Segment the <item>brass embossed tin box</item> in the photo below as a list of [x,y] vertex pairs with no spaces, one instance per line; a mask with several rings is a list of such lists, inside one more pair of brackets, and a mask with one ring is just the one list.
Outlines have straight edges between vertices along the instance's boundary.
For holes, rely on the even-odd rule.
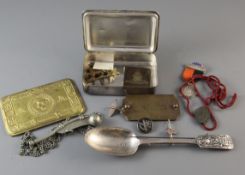
[[115,95],[138,94],[145,94],[154,93],[154,90],[158,83],[157,76],[157,59],[154,53],[157,49],[158,42],[159,22],[159,16],[156,12],[150,11],[122,11],[100,10],[90,10],[84,12],[82,16],[83,22],[83,30],[84,46],[86,50],[83,67],[83,79],[82,81],[85,92],[92,94],[103,95]]
[[72,80],[68,79],[64,79],[59,81],[48,84],[30,89],[17,93],[1,98],[0,107],[5,128],[8,134],[14,136],[52,123],[68,118],[79,115],[84,112],[86,108],[78,90]]

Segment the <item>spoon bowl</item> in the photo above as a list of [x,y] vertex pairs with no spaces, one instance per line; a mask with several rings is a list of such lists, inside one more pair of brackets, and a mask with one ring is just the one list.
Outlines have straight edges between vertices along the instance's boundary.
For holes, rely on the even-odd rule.
[[109,154],[120,156],[127,156],[135,154],[140,144],[140,140],[130,131],[125,129],[119,128],[111,128],[99,127],[88,131],[85,135],[85,142],[89,145],[95,150]]

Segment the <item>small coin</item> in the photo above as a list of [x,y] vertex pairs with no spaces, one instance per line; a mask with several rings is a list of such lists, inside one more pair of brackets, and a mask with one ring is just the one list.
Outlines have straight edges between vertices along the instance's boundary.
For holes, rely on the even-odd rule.
[[210,118],[210,114],[208,108],[203,106],[204,107],[200,107],[194,111],[195,118],[198,122],[202,124],[206,124]]
[[182,91],[184,96],[185,96],[189,98],[190,98],[195,95],[195,91],[193,85],[188,85],[184,87]]
[[138,120],[137,127],[139,131],[143,133],[147,133],[151,132],[152,128],[152,121],[150,119],[146,118],[141,118],[143,119]]

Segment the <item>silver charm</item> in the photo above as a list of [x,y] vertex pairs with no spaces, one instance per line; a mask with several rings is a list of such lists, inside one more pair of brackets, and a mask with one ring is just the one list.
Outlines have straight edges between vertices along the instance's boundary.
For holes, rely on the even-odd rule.
[[168,120],[168,125],[166,131],[169,137],[172,138],[174,137],[172,136],[177,134],[177,133],[175,129],[173,128],[170,120]]
[[183,87],[182,91],[183,95],[189,98],[193,97],[194,95],[195,97],[195,92],[194,88],[192,84],[188,84],[187,86]]
[[151,120],[147,118],[142,118],[144,119],[140,119],[137,124],[137,127],[139,131],[146,134],[147,133],[151,132],[152,128],[152,121]]
[[49,134],[44,137],[38,139],[29,132],[28,132],[23,135],[20,150],[20,155],[37,157],[42,155],[46,153],[50,150],[53,149],[58,146],[59,141],[61,140],[62,136],[69,133],[73,133],[75,131],[80,131],[80,133],[85,134],[87,130],[88,130],[101,124],[103,119],[102,114],[98,113],[93,113],[89,115],[82,115],[75,118],[70,119],[60,123],[54,128],[52,130]]

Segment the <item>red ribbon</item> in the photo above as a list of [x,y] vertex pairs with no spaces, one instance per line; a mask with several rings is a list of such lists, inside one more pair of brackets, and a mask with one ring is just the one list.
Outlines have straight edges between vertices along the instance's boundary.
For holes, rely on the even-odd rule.
[[[212,122],[212,127],[209,127],[205,124],[201,124],[204,129],[209,131],[213,130],[217,128],[217,122],[215,117],[209,106],[213,101],[220,109],[225,109],[231,107],[235,102],[237,98],[237,94],[235,92],[233,95],[231,100],[225,104],[223,101],[226,97],[227,93],[225,85],[221,83],[219,79],[215,76],[211,75],[210,76],[198,75],[194,75],[191,80],[190,80],[186,82],[180,87],[179,92],[186,102],[186,109],[190,116],[194,118],[195,118],[195,115],[191,112],[190,107],[190,101],[189,97],[185,96],[182,89],[190,84],[194,85],[193,86],[197,96],[199,97],[203,104],[208,110],[210,114],[210,118]],[[211,94],[209,96],[205,97],[202,96],[196,85],[196,80],[204,81],[208,86],[211,90]]]

